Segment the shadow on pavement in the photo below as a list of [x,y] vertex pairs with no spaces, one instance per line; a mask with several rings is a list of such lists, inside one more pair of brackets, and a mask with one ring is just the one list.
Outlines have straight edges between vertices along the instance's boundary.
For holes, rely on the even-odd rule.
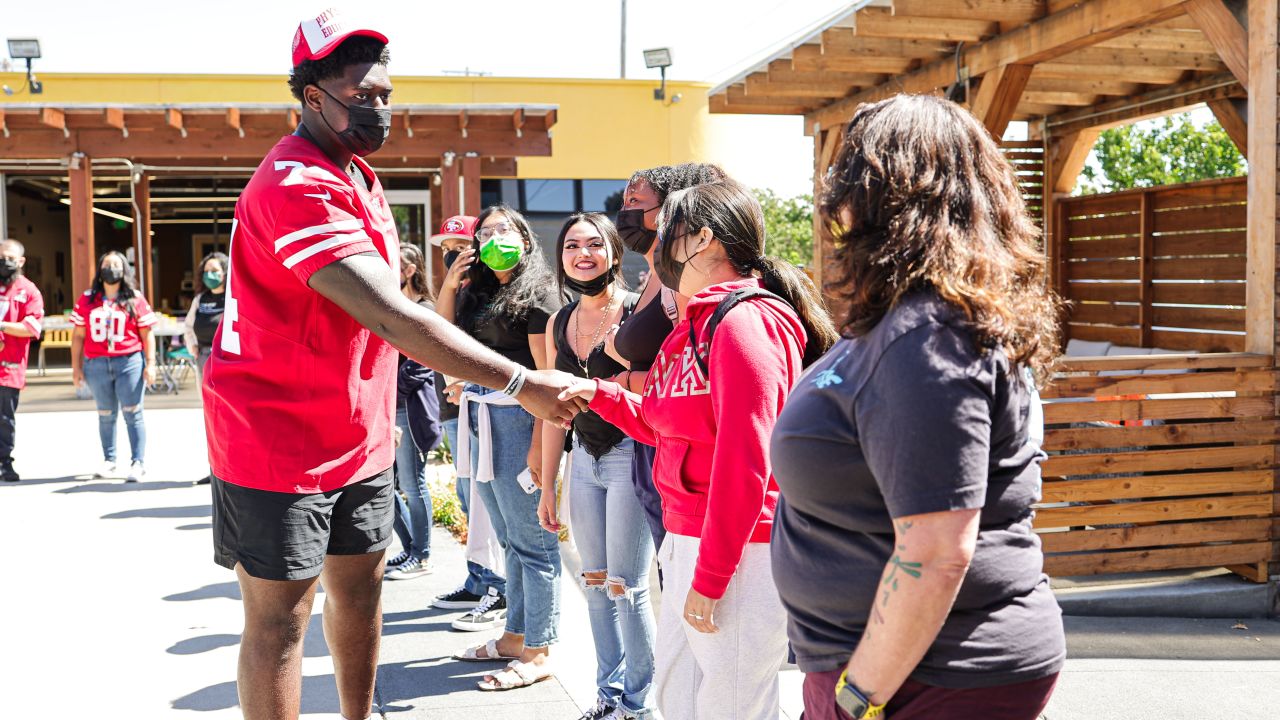
[[127,483],[122,480],[107,480],[58,490],[54,492],[61,494],[68,494],[88,492],[105,492],[109,493],[163,490],[192,486],[190,482],[180,481],[147,482]]
[[178,642],[166,649],[167,653],[178,655],[194,655],[218,649],[224,647],[238,646],[241,636],[233,634],[214,634],[190,638]]
[[1238,622],[1230,619],[1152,618],[1121,618],[1068,616],[1063,618],[1067,633],[1068,659],[1156,659],[1191,660],[1274,660],[1280,656],[1280,620],[1246,619]]
[[[208,711],[216,711],[229,709],[238,706],[237,688],[234,680],[206,687],[174,700],[171,705],[175,710]],[[303,676],[302,682],[301,714],[319,713],[338,713],[335,679],[332,674],[313,676]],[[234,673],[234,667],[229,667],[227,672]]]
[[225,598],[237,600],[242,600],[238,582],[231,582],[211,584],[195,590],[165,596],[163,600],[181,602],[217,598]]
[[52,478],[40,478],[34,479],[22,478],[20,482],[0,484],[0,487],[17,487],[48,484],[52,484],[74,482],[81,482],[89,479],[89,475],[74,475]]
[[156,518],[198,518],[211,516],[211,505],[197,505],[192,506],[149,508],[141,508],[102,515],[102,519]]
[[212,529],[212,523],[194,523],[185,525],[178,526],[174,529],[181,530],[201,530]]

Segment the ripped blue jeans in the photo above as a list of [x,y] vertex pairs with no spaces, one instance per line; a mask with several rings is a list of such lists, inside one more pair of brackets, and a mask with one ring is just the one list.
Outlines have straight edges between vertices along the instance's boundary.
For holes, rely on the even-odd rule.
[[571,498],[571,525],[584,570],[580,580],[586,590],[592,632],[597,658],[597,685],[599,698],[638,717],[648,717],[656,706],[653,693],[655,625],[649,590],[649,571],[655,552],[644,510],[636,496],[631,477],[633,441],[625,439],[598,460],[575,443],[570,490]]

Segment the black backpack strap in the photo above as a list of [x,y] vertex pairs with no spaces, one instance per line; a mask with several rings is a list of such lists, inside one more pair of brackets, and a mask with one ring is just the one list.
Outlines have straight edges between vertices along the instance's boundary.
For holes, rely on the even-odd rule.
[[[748,287],[734,290],[719,302],[706,326],[707,343],[709,356],[711,345],[715,331],[725,315],[742,301],[758,298],[770,298],[786,304],[786,300],[767,290],[757,287]],[[697,335],[692,321],[689,327],[690,345],[693,356],[704,376],[709,379],[709,367],[707,359],[698,352]]]

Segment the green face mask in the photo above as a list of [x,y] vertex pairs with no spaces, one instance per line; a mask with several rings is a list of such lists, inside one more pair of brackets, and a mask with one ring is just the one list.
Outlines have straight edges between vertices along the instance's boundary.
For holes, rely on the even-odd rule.
[[507,271],[513,269],[521,260],[524,250],[523,238],[517,233],[513,233],[506,235],[494,235],[481,246],[479,255],[482,262],[494,271]]
[[203,282],[210,290],[215,289],[223,284],[223,279],[224,277],[222,272],[203,272]]

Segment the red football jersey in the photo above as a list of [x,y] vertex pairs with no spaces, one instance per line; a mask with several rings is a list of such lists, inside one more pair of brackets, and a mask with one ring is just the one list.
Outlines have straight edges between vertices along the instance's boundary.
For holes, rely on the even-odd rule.
[[[41,332],[44,312],[42,295],[36,286],[24,275],[16,275],[8,286],[0,286],[0,321],[23,323],[38,336]],[[5,334],[0,336],[4,346],[0,350],[0,386],[21,389],[25,386],[25,375],[31,338]]]
[[84,355],[88,358],[123,356],[144,351],[139,329],[154,326],[159,321],[144,297],[136,296],[127,303],[100,297],[94,298],[90,289],[80,296],[70,316],[73,325],[85,328]]
[[378,253],[398,277],[399,247],[394,219],[375,174],[361,158],[353,160],[370,185],[367,191],[306,138],[287,135],[267,154],[237,201],[230,243],[225,308],[206,370],[203,392],[211,468],[219,478],[237,485],[276,492],[321,493],[366,479],[392,466],[397,351],[354,320],[345,311],[308,286],[310,275],[329,264],[357,253]]

